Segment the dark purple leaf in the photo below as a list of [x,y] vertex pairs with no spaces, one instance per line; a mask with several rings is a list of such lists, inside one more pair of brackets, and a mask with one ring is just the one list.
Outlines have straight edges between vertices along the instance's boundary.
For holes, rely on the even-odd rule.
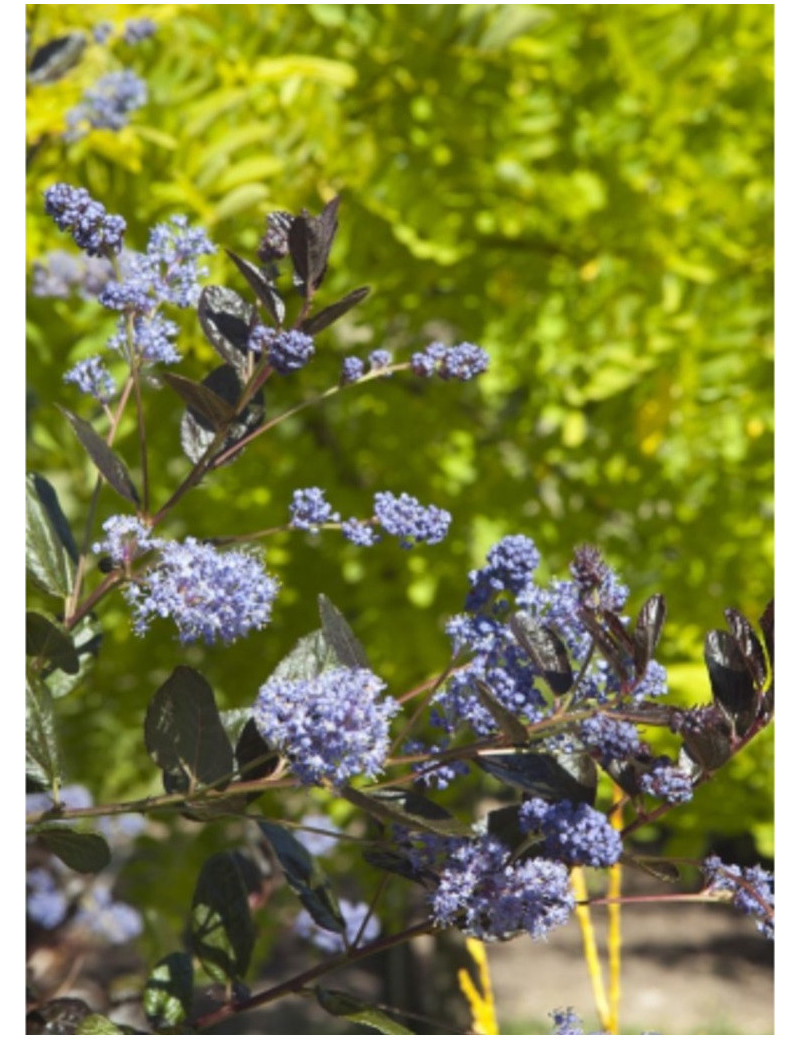
[[632,655],[626,645],[621,645],[619,638],[606,627],[601,619],[593,611],[583,607],[578,607],[578,615],[592,637],[597,648],[606,659],[622,682],[627,682],[630,678]]
[[540,624],[524,612],[518,612],[509,620],[512,633],[555,695],[566,694],[573,684],[573,674],[566,648],[558,636],[548,627]]
[[412,795],[405,791],[382,790],[368,793],[354,788],[344,787],[339,790],[339,795],[381,822],[401,825],[413,831],[429,832],[444,837],[469,837],[472,833],[471,828],[457,820],[441,807],[418,795]]
[[552,801],[567,799],[574,802],[593,804],[596,795],[597,771],[592,757],[583,752],[562,753],[516,752],[499,754],[485,753],[477,757],[478,764],[492,776],[525,792]]
[[711,683],[714,700],[734,721],[736,731],[740,736],[746,733],[756,716],[759,699],[759,694],[736,639],[727,632],[713,629],[706,637],[704,656]]
[[488,684],[479,679],[476,681],[478,696],[484,708],[492,716],[500,731],[512,744],[523,745],[528,744],[528,734],[527,727],[508,709],[496,698]]
[[259,300],[267,310],[276,326],[282,326],[285,316],[285,304],[273,283],[260,268],[239,256],[230,250],[225,250],[247,281]]
[[369,287],[362,287],[352,291],[338,301],[324,308],[304,321],[300,327],[302,331],[309,335],[315,335],[332,324],[340,317],[359,304],[370,292]]
[[202,291],[198,306],[198,316],[205,335],[218,354],[242,376],[246,376],[249,359],[248,341],[252,330],[258,322],[258,313],[255,307],[244,300],[235,291],[219,286],[209,286]]
[[650,597],[642,607],[638,615],[633,635],[634,648],[633,653],[637,678],[641,678],[645,672],[659,641],[666,615],[665,597],[659,593]]
[[752,677],[754,683],[759,690],[763,689],[767,678],[767,664],[763,648],[753,628],[743,614],[733,608],[729,608],[724,611],[731,632]]
[[286,828],[274,823],[261,820],[259,826],[278,860],[288,883],[316,923],[323,929],[341,934],[345,932],[345,923],[337,900],[325,873],[306,847]]
[[61,78],[78,63],[87,44],[87,37],[82,32],[74,32],[49,41],[36,50],[31,60],[27,75],[28,81],[35,84],[52,83]]
[[[181,447],[193,463],[200,462],[218,434],[211,421],[198,409],[191,407],[184,413],[181,424]],[[218,449],[218,454],[231,448],[260,425],[264,417],[264,391],[259,391],[251,400],[243,412],[237,414]],[[242,389],[236,370],[232,365],[223,365],[212,371],[203,381],[202,385],[234,409],[238,404]],[[235,453],[228,461],[237,457]]]
[[334,236],[338,227],[337,213],[340,199],[336,197],[327,204],[319,217],[313,217],[304,210],[301,215],[293,219],[289,232],[289,248],[299,289],[304,297],[308,298],[320,285],[326,272],[328,259]]
[[174,373],[164,372],[162,378],[184,401],[192,410],[194,416],[200,416],[208,422],[210,429],[216,432],[225,428],[235,416],[235,406],[229,402],[202,383],[198,383]]
[[138,506],[141,500],[125,465],[101,436],[97,434],[91,425],[66,409],[60,408],[99,471],[113,489],[129,502]]

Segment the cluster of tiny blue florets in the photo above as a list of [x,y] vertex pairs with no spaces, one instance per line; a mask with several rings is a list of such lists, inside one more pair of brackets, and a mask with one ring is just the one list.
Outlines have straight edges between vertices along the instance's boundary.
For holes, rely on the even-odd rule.
[[131,45],[135,45],[140,42],[151,37],[155,34],[157,28],[155,22],[150,18],[144,17],[142,18],[128,20],[125,24],[122,38],[124,43]]
[[106,73],[94,85],[85,91],[82,101],[67,113],[67,138],[75,139],[90,129],[106,129],[117,131],[127,125],[131,114],[147,103],[147,86],[131,69]]
[[76,255],[62,250],[53,250],[34,262],[33,271],[32,292],[34,296],[67,299],[75,292],[87,299],[96,298],[102,291],[107,283],[113,276],[113,267],[107,258]]
[[540,555],[532,540],[522,535],[512,535],[502,539],[489,550],[486,567],[469,572],[470,589],[465,606],[468,611],[482,611],[500,593],[509,592],[517,598],[531,587],[533,573],[540,564]]
[[266,354],[271,367],[282,374],[288,374],[304,367],[313,357],[315,351],[313,338],[298,330],[280,331],[258,324],[251,330],[247,348],[257,355]]
[[338,786],[360,774],[374,779],[382,771],[389,746],[389,721],[399,708],[393,699],[379,699],[378,695],[385,689],[385,683],[367,669],[341,667],[327,670],[312,679],[284,679],[273,675],[261,688],[255,705],[254,720],[264,739],[287,755],[298,778],[305,784],[319,784],[326,781]]
[[448,512],[433,505],[425,507],[414,497],[404,492],[399,496],[387,491],[375,493],[374,504],[375,517],[386,532],[399,538],[402,548],[410,548],[416,543],[436,544],[445,538],[452,518]]
[[508,938],[525,930],[535,939],[543,938],[556,927],[565,924],[575,904],[567,868],[561,863],[542,858],[512,861],[509,850],[494,836],[461,840],[450,853],[430,901],[433,921],[440,926],[456,926],[466,934],[484,940]]
[[137,517],[129,515],[115,515],[108,518],[102,525],[105,537],[92,545],[92,551],[97,554],[107,554],[116,566],[127,566],[144,553],[164,545],[164,540],[153,536],[150,527]]
[[95,355],[79,361],[63,375],[64,382],[73,383],[84,393],[94,398],[102,404],[108,403],[113,397],[116,391],[116,384],[100,355]]
[[549,1013],[550,1016],[553,1020],[553,1026],[552,1035],[584,1035],[584,1031],[581,1020],[571,1007],[563,1009],[557,1009]]
[[209,644],[216,642],[230,643],[254,630],[262,629],[270,620],[272,607],[279,588],[278,582],[265,572],[260,559],[244,551],[221,552],[191,537],[182,542],[165,541],[158,545],[158,559],[155,565],[126,587],[125,595],[133,611],[134,631],[140,635],[147,631],[153,619],[171,617],[177,626],[181,643],[190,643],[200,639]]
[[378,349],[371,352],[368,356],[369,363],[372,371],[380,371],[390,367],[393,359],[390,351],[383,349]]
[[584,865],[595,867],[608,867],[617,862],[622,852],[622,841],[619,834],[609,823],[605,815],[585,803],[575,804],[566,799],[552,804],[540,798],[533,798],[524,802],[519,811],[520,824],[524,831],[541,834],[544,839],[544,852],[546,856],[571,866]]
[[665,800],[671,804],[678,804],[690,801],[693,795],[693,787],[692,778],[683,770],[669,759],[664,756],[655,761],[648,771],[639,777],[639,786],[642,791]]
[[349,356],[343,359],[340,380],[343,386],[356,382],[363,377],[365,370],[365,365],[362,360],[354,356]]
[[489,356],[482,348],[466,342],[449,348],[442,343],[436,342],[426,347],[424,351],[413,354],[410,362],[411,370],[417,375],[428,378],[436,376],[444,380],[453,379],[466,382],[487,370],[489,363]]
[[78,246],[90,256],[110,256],[121,252],[126,223],[121,216],[109,215],[103,205],[92,198],[86,189],[73,187],[65,183],[58,183],[45,190],[45,212],[52,217],[60,230],[69,232]]
[[613,760],[625,761],[643,750],[644,746],[636,726],[626,720],[614,718],[606,714],[596,714],[580,723],[580,737],[586,748],[600,757],[601,764],[606,768]]
[[295,920],[294,931],[300,937],[310,941],[325,954],[334,955],[354,946],[358,938],[358,946],[365,945],[377,938],[381,929],[380,922],[374,914],[369,916],[369,906],[363,902],[354,903],[343,897],[338,903],[345,926],[344,935],[320,927],[313,919],[307,910],[303,909]]
[[376,544],[380,541],[380,534],[370,522],[354,518],[350,518],[342,523],[341,530],[345,539],[355,545],[362,547],[370,547]]
[[337,523],[340,519],[340,514],[334,513],[331,506],[327,501],[323,489],[316,487],[312,487],[305,489],[298,489],[293,494],[293,500],[290,506],[290,526],[297,529],[315,532],[323,525],[327,523]]
[[735,907],[746,914],[757,918],[757,929],[767,938],[774,939],[774,875],[758,865],[742,868],[736,865],[725,865],[718,856],[710,856],[704,861],[703,868],[707,886],[711,892],[732,892],[732,902]]

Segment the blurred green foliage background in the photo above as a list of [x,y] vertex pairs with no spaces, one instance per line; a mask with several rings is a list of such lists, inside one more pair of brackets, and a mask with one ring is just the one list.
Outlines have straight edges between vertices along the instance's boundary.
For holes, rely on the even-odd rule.
[[[661,657],[684,704],[708,700],[702,638],[733,605],[756,621],[772,593],[773,367],[773,5],[380,5],[37,5],[26,5],[31,48],[68,31],[149,15],[158,34],[135,47],[91,44],[66,78],[28,88],[27,262],[69,244],[43,212],[42,191],[58,180],[80,185],[129,222],[128,245],[142,250],[151,224],[179,211],[205,227],[216,243],[253,257],[269,210],[318,211],[340,193],[340,228],[320,303],[362,284],[373,288],[366,302],[318,339],[318,358],[304,373],[268,385],[267,412],[277,413],[336,381],[342,356],[388,347],[399,361],[434,339],[477,342],[491,354],[491,370],[473,385],[432,384],[401,375],[346,394],[276,429],[184,501],[167,530],[173,536],[241,533],[284,523],[293,488],[320,485],[343,516],[367,516],[375,490],[405,491],[453,512],[452,534],[442,546],[405,553],[390,541],[368,551],[345,545],[339,535],[281,535],[267,544],[268,566],[284,583],[272,626],[232,648],[179,648],[166,622],[142,640],[132,636],[121,596],[103,606],[104,647],[93,673],[75,694],[58,702],[70,774],[106,801],[158,789],[140,734],[143,712],[157,686],[180,660],[204,671],[223,707],[248,706],[277,661],[316,623],[316,596],[324,592],[344,611],[395,695],[441,669],[450,654],[442,623],[462,606],[469,571],[501,535],[525,532],[543,552],[542,577],[563,576],[576,543],[596,542],[630,586],[632,613],[654,591],[666,594],[669,616]],[[94,302],[28,298],[28,465],[54,482],[76,531],[81,529],[95,476],[55,403],[91,416],[91,408],[61,376],[78,358],[100,351],[115,321]],[[771,853],[772,791],[771,733],[727,767],[727,781],[671,815],[671,848],[699,853],[711,836],[751,831],[763,856]],[[99,129],[70,144],[63,137],[66,113],[99,74],[130,66],[148,82],[149,102],[120,133]],[[163,503],[187,467],[179,454],[179,401],[164,387],[149,399],[153,503]],[[202,379],[214,359],[193,314],[183,320],[181,373]],[[247,290],[220,249],[209,281]],[[116,444],[135,472],[137,438],[132,422]],[[97,522],[123,505],[106,487]]]

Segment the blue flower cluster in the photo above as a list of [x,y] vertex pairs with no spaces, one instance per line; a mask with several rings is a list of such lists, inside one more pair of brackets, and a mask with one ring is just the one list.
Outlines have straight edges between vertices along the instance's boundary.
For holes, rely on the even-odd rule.
[[757,918],[757,927],[760,933],[767,938],[774,940],[774,876],[760,866],[744,867],[723,864],[718,856],[710,856],[703,862],[703,869],[708,889],[712,892],[732,893],[732,902],[735,907],[746,914]]
[[622,852],[622,841],[619,834],[609,823],[605,815],[584,803],[575,805],[566,799],[552,805],[539,797],[524,801],[519,811],[520,824],[523,830],[533,833],[541,833],[544,839],[544,852],[546,856],[571,866],[586,865],[593,867],[608,867],[617,862]]
[[378,349],[372,352],[368,355],[371,371],[380,371],[384,369],[388,369],[393,359],[390,351],[383,349]]
[[34,262],[32,292],[34,296],[67,299],[75,292],[86,299],[97,298],[113,275],[113,267],[106,257],[89,257],[77,256],[62,250],[52,250],[41,259]]
[[105,74],[90,88],[85,91],[82,101],[67,113],[67,139],[77,139],[90,129],[107,129],[118,131],[128,124],[131,114],[147,103],[147,88],[145,82],[129,69]]
[[461,381],[468,381],[487,370],[489,363],[489,356],[483,349],[473,344],[465,342],[450,348],[441,343],[433,342],[424,351],[413,354],[411,360],[411,370],[418,376],[429,378],[435,375],[444,380],[455,379]]
[[128,20],[125,24],[122,38],[124,43],[131,46],[151,37],[156,33],[156,25],[154,21],[147,17]]
[[288,679],[272,676],[261,688],[255,705],[254,720],[264,740],[287,755],[298,778],[305,784],[322,784],[325,780],[338,787],[359,774],[373,779],[382,772],[389,745],[389,722],[400,706],[392,699],[379,700],[378,696],[385,688],[385,683],[367,669],[338,667],[324,671],[315,678]]
[[500,593],[509,592],[518,599],[532,588],[532,574],[538,568],[541,557],[532,540],[522,535],[512,535],[504,538],[490,549],[487,555],[487,566],[469,572],[470,589],[465,604],[467,611],[482,611]]
[[115,566],[128,566],[138,557],[149,551],[165,544],[164,540],[153,536],[150,527],[137,517],[128,515],[114,515],[107,519],[102,526],[106,537],[92,545],[92,551],[96,554],[108,554]]
[[643,751],[645,747],[635,725],[627,721],[604,714],[597,714],[580,722],[580,737],[587,749],[599,755],[602,764],[605,768],[614,760],[623,761]]
[[295,920],[294,931],[300,937],[310,941],[325,954],[332,955],[345,952],[347,948],[353,947],[361,931],[361,935],[358,945],[364,946],[376,939],[380,933],[381,927],[379,920],[372,914],[360,932],[369,911],[368,905],[363,902],[354,903],[343,897],[339,902],[339,908],[345,923],[345,935],[320,928],[313,919],[307,910],[303,909]]
[[567,1008],[563,1009],[557,1009],[549,1013],[550,1016],[553,1020],[553,1026],[552,1035],[585,1035],[581,1020],[572,1008]]
[[403,548],[410,548],[416,543],[436,544],[445,538],[452,518],[448,512],[435,506],[422,506],[416,498],[404,492],[398,496],[388,491],[375,493],[374,504],[375,517],[387,533],[400,538],[400,543]]
[[63,378],[65,383],[73,383],[84,393],[92,397],[102,404],[108,403],[113,397],[116,392],[116,384],[100,355],[95,355],[88,358],[80,360],[64,374]]
[[332,508],[325,498],[325,493],[321,488],[312,487],[305,489],[298,489],[293,494],[293,499],[290,509],[291,518],[290,526],[297,529],[315,532],[323,525],[327,523],[338,523],[341,515],[333,512]]
[[153,619],[171,617],[178,628],[180,641],[185,644],[201,639],[208,644],[218,641],[230,643],[254,630],[262,629],[270,620],[272,607],[279,588],[278,581],[266,573],[259,558],[242,551],[221,552],[191,537],[182,542],[165,541],[158,544],[158,562],[125,588],[124,594],[132,609],[135,632],[140,636],[148,630]]
[[126,223],[121,216],[109,215],[102,204],[91,198],[87,189],[73,187],[65,183],[58,183],[45,190],[45,212],[52,217],[60,230],[70,232],[76,244],[90,256],[111,256],[121,252]]
[[365,370],[364,362],[360,359],[354,356],[350,356],[343,359],[340,379],[341,385],[347,385],[356,382],[363,377]]
[[252,329],[248,342],[248,349],[258,356],[266,352],[270,366],[281,374],[288,374],[302,368],[311,360],[315,351],[313,338],[298,330],[280,331],[259,324]]
[[639,787],[644,792],[663,799],[671,804],[678,804],[690,801],[693,795],[693,788],[692,777],[664,755],[654,762],[648,771],[639,777]]
[[373,525],[367,521],[360,520],[356,518],[350,518],[342,523],[341,529],[342,533],[346,540],[360,547],[370,547],[376,544],[380,541],[380,535]]
[[465,839],[457,843],[448,856],[437,887],[430,897],[432,917],[438,926],[455,925],[466,934],[482,940],[506,939],[525,930],[535,939],[543,938],[556,927],[565,924],[575,904],[567,868],[561,863],[542,858],[512,861],[510,852],[496,837],[482,836],[475,839]]

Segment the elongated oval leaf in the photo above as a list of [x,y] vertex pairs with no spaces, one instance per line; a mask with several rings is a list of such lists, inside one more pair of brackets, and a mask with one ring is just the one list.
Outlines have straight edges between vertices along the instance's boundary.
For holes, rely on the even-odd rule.
[[110,861],[111,856],[109,847],[105,839],[99,834],[92,832],[80,832],[66,826],[55,825],[38,827],[34,831],[50,851],[70,868],[81,873],[97,873],[104,869]]
[[767,677],[767,665],[764,650],[754,630],[743,614],[733,608],[727,608],[724,613],[731,631],[755,684],[759,690],[764,687]]
[[[230,365],[223,365],[213,370],[200,384],[229,405],[235,416],[220,444],[218,454],[233,447],[264,420],[264,391],[257,392],[243,411],[235,413],[242,391],[241,383],[234,367]],[[202,411],[190,405],[181,422],[181,446],[192,462],[197,463],[206,453],[217,436],[217,427]]]
[[352,668],[369,668],[369,663],[365,651],[344,616],[326,596],[320,595],[318,601],[323,634],[330,648],[336,655],[342,666]]
[[490,714],[496,722],[501,733],[513,744],[523,745],[528,743],[528,732],[526,726],[508,709],[496,698],[488,684],[479,679],[476,682],[479,699],[483,706]]
[[328,327],[342,316],[360,303],[370,292],[370,287],[360,287],[352,291],[336,302],[324,308],[308,318],[301,325],[302,331],[309,335],[314,335]]
[[637,678],[641,677],[645,672],[660,638],[666,615],[665,599],[660,593],[652,596],[644,603],[638,615],[633,635],[634,653],[634,659]]
[[215,432],[223,429],[235,417],[235,409],[231,404],[203,383],[197,383],[174,373],[164,372],[162,378],[190,407],[195,413],[199,413],[210,425]]
[[140,501],[139,495],[124,463],[93,428],[89,423],[64,408],[59,406],[72,427],[78,438],[99,471],[113,489],[129,502],[138,506]]
[[272,774],[276,769],[280,756],[275,750],[270,748],[259,732],[252,716],[242,729],[235,746],[235,756],[238,774],[242,781],[262,779]]
[[77,549],[53,488],[45,479],[33,473],[26,476],[26,565],[29,572],[38,585],[46,592],[63,597],[67,596],[71,590],[74,579],[74,562],[77,558]]
[[226,250],[228,256],[232,259],[255,293],[257,298],[266,308],[276,326],[282,326],[285,316],[285,303],[272,282],[260,268],[234,253],[230,250]]
[[297,840],[289,830],[277,824],[267,821],[259,821],[259,827],[275,853],[288,883],[320,928],[340,934],[344,934],[346,925],[336,898],[325,873],[303,844]]
[[283,680],[315,679],[327,669],[339,667],[341,663],[337,654],[326,638],[322,630],[318,630],[301,638],[289,654],[282,659],[272,673],[273,677]]
[[558,636],[548,627],[539,623],[524,612],[519,612],[510,619],[511,631],[555,695],[567,694],[573,683],[574,677],[566,648]]
[[728,633],[720,630],[712,630],[706,637],[704,656],[711,683],[714,700],[734,721],[737,734],[742,735],[746,733],[755,718],[758,709],[759,693],[754,685],[752,677],[735,638]]
[[235,982],[244,976],[248,968],[255,939],[255,933],[249,907],[247,890],[237,860],[231,853],[223,852],[214,855],[204,863],[193,895],[190,935],[191,950],[201,962],[206,972],[216,981],[222,983]]
[[330,1014],[370,1028],[383,1035],[417,1035],[391,1018],[384,1012],[345,992],[317,987],[314,992],[321,1007]]
[[60,781],[61,772],[53,711],[52,697],[48,688],[39,677],[28,678],[26,685],[26,779],[33,785],[42,789],[51,789],[55,781]]
[[145,721],[145,744],[151,757],[170,779],[173,790],[190,791],[199,784],[212,784],[221,790],[229,784],[234,768],[233,750],[221,721],[210,685],[200,673],[187,666],[178,666],[167,681],[159,688],[148,706]]
[[435,805],[427,799],[422,800],[425,804],[424,811],[420,811],[422,806],[420,801],[408,801],[408,792],[402,791],[400,796],[392,797],[390,792],[379,795],[375,792],[370,794],[353,788],[343,787],[338,791],[341,796],[376,819],[389,824],[397,823],[413,831],[420,831],[447,837],[469,837],[472,833],[471,828],[453,817],[439,806],[435,806],[436,812],[430,811],[429,807]]
[[63,77],[80,60],[87,43],[87,38],[83,32],[73,32],[49,41],[36,50],[30,62],[27,77],[31,84],[52,83]]
[[183,951],[170,953],[160,960],[151,973],[143,992],[143,1006],[150,1023],[158,1030],[180,1024],[189,1015],[193,997],[194,972],[191,957]]
[[299,216],[293,219],[288,235],[289,247],[298,286],[303,296],[308,297],[319,287],[325,275],[330,251],[338,225],[337,215],[340,198],[336,197],[326,205],[319,217],[313,217],[305,211]]
[[589,755],[581,752],[565,753],[516,752],[497,754],[481,754],[477,759],[479,766],[500,780],[526,792],[551,801],[567,799],[573,802],[594,803],[597,783],[597,773],[595,764]]
[[49,662],[52,666],[70,675],[76,675],[80,668],[79,658],[70,635],[53,620],[38,612],[28,611],[26,615],[26,655]]
[[224,361],[242,375],[246,372],[248,361],[248,343],[250,335],[258,320],[256,308],[244,300],[233,290],[219,286],[208,286],[202,290],[198,305],[198,316],[204,333],[211,344]]
[[135,1035],[138,1031],[129,1025],[121,1025],[112,1021],[105,1016],[94,1012],[83,1019],[75,1031],[75,1035]]

